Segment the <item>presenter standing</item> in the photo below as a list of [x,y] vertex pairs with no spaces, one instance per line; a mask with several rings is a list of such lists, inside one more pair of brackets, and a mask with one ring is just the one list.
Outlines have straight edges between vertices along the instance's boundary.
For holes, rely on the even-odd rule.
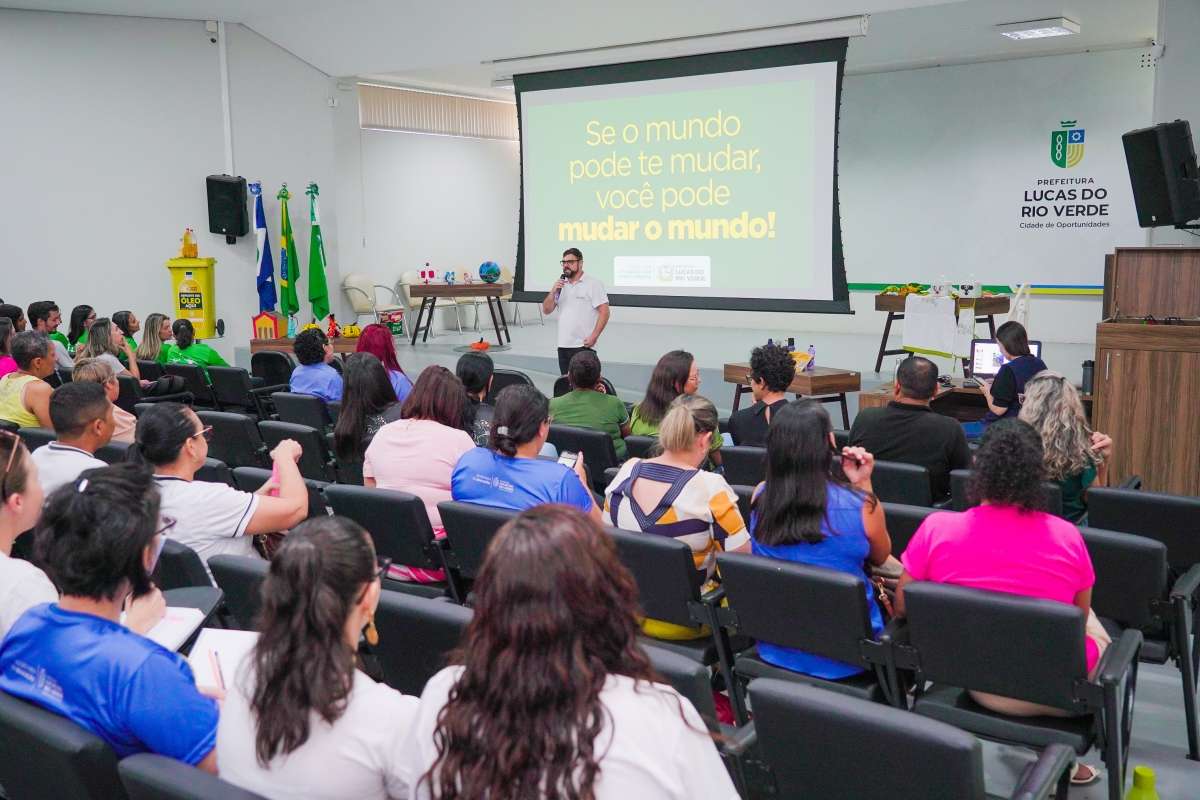
[[610,313],[609,302],[604,285],[597,279],[584,275],[582,252],[576,248],[569,248],[563,252],[561,263],[562,275],[555,283],[543,301],[542,308],[545,315],[550,315],[556,308],[561,310],[558,321],[557,348],[560,373],[565,375],[572,355],[583,350],[593,350],[609,319]]

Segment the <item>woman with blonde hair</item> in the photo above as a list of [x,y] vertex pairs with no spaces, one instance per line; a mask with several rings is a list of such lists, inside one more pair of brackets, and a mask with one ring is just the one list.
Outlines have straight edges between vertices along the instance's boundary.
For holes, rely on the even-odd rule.
[[[134,355],[125,338],[119,334],[114,335],[114,326],[108,317],[95,320],[88,331],[87,341],[79,345],[76,357],[82,359],[97,359],[108,364],[116,375],[128,373],[136,379],[140,379],[136,356]],[[124,354],[129,363],[127,368],[121,361],[118,356]]]
[[1090,430],[1077,389],[1060,374],[1046,370],[1036,374],[1027,382],[1019,418],[1032,426],[1041,435],[1047,479],[1058,483],[1062,491],[1064,516],[1072,522],[1080,522],[1087,516],[1086,492],[1091,485],[1107,485],[1107,464],[1112,448],[1112,439],[1105,434]]
[[173,345],[171,341],[173,337],[171,325],[171,318],[167,315],[155,312],[148,315],[143,328],[142,340],[137,349],[136,353],[137,359],[166,363]]
[[115,425],[112,440],[131,444],[135,441],[136,419],[135,415],[116,405],[116,401],[119,395],[119,384],[112,366],[105,361],[93,358],[85,358],[76,362],[72,375],[72,382],[91,382],[100,384],[104,387],[107,398],[113,405],[113,412]]

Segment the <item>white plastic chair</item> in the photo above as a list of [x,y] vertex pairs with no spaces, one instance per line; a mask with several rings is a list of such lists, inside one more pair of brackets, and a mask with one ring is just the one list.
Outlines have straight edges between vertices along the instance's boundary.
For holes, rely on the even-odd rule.
[[[374,317],[375,322],[381,321],[382,314],[402,309],[401,299],[393,288],[373,283],[370,276],[360,273],[350,273],[345,276],[342,283],[342,288],[355,316],[355,325],[361,316],[369,315]],[[390,305],[379,306],[376,292],[381,289],[388,293]]]
[[[406,325],[406,331],[408,325],[415,325],[417,321],[417,311],[414,307],[414,303],[408,287],[422,282],[418,271],[412,270],[402,273],[396,284],[395,292],[401,299],[405,307]],[[430,324],[429,335],[436,338],[436,327]]]
[[[524,327],[520,312],[521,304],[513,302],[511,289],[508,294],[504,295],[499,298],[502,302],[507,301],[512,311],[513,323]],[[502,283],[512,284],[514,280],[514,276],[508,267],[502,267],[499,281]],[[539,323],[544,326],[544,317],[540,303],[534,303],[539,317]]]

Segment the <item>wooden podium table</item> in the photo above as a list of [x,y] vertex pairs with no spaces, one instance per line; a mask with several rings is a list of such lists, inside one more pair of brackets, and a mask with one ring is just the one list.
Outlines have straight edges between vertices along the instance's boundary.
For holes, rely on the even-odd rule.
[[[275,351],[293,354],[294,338],[281,337],[273,339],[250,339],[250,353],[255,353],[265,351]],[[358,338],[339,337],[331,340],[335,354],[350,354],[356,352]]]
[[433,315],[438,298],[454,299],[459,298],[484,298],[488,305],[499,346],[505,346],[505,336],[511,344],[511,339],[501,303],[499,298],[511,293],[512,285],[508,283],[469,283],[457,284],[435,283],[415,283],[407,286],[411,298],[421,298],[422,303],[413,327],[412,343],[414,347],[418,336],[422,334],[422,316],[425,320],[422,342],[427,341],[429,330],[433,322]]
[[[794,393],[799,397],[806,396],[822,402],[835,402],[840,404],[844,428],[850,427],[846,397],[848,392],[858,392],[861,388],[861,376],[859,372],[837,368],[816,366],[812,371],[798,370],[787,391]],[[750,365],[746,363],[725,363],[723,373],[723,380],[734,385],[733,411],[738,411],[741,396],[751,391],[749,385]]]
[[[890,355],[907,354],[908,351],[901,349],[886,349],[893,321],[904,319],[905,297],[892,294],[877,294],[875,298],[875,311],[888,312],[875,366],[874,372],[879,373],[885,356]],[[958,298],[958,310],[974,307],[975,322],[987,322],[991,338],[995,338],[995,315],[1008,313],[1010,309],[1010,297],[1005,295],[974,298]]]

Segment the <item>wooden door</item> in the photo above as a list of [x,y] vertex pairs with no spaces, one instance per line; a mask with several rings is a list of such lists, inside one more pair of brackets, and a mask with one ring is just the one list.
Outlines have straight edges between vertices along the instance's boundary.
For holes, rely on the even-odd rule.
[[1110,484],[1114,485],[1132,475],[1142,475],[1147,490],[1189,495],[1200,495],[1200,422],[1194,412],[1195,400],[1200,394],[1200,353],[1156,350],[1100,349],[1096,366],[1097,415],[1093,422],[1095,429],[1109,434],[1114,440],[1113,458],[1110,467]]

